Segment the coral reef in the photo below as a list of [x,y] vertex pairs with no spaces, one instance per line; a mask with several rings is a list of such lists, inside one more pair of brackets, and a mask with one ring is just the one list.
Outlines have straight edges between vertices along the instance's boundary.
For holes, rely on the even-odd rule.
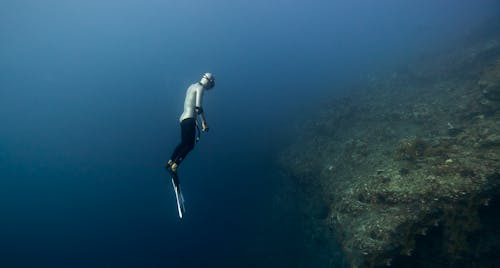
[[486,265],[500,261],[499,257],[481,258],[500,246],[500,235],[496,231],[497,239],[489,239],[487,230],[500,221],[490,218],[494,212],[485,213],[485,208],[500,197],[500,37],[490,36],[438,56],[415,63],[403,71],[371,79],[364,87],[356,90],[348,97],[333,99],[326,110],[303,123],[297,134],[297,142],[288,147],[279,159],[284,171],[293,181],[304,202],[304,210],[310,213],[311,240],[338,240],[351,267],[372,267],[398,265],[417,267],[441,267],[443,263],[461,265],[467,264]]

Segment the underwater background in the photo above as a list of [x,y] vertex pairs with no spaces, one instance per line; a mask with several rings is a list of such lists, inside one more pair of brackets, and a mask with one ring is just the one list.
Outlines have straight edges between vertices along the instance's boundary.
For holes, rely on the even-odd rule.
[[[296,131],[304,120],[327,108],[326,99],[350,94],[350,86],[362,79],[456,45],[461,38],[500,15],[500,4],[496,1],[263,1],[18,1],[2,0],[0,7],[0,267],[332,267],[351,266],[334,238],[310,246],[308,214],[299,208],[307,199],[293,198],[283,192],[295,191],[277,161],[284,148],[297,141]],[[178,219],[173,189],[163,166],[180,138],[178,118],[182,111],[185,91],[190,84],[199,80],[204,72],[213,72],[216,78],[216,87],[205,94],[204,108],[211,131],[205,134],[181,166],[179,172],[187,207],[185,218]]]

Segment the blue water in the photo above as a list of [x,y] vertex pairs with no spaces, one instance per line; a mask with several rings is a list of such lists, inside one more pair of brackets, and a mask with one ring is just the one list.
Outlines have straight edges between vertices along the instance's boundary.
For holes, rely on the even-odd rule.
[[[345,86],[375,71],[408,61],[429,50],[443,48],[500,10],[496,1],[358,1],[190,1],[42,1],[2,0],[0,7],[0,267],[217,267],[294,266],[296,258],[307,259],[315,256],[304,256],[299,223],[269,220],[282,211],[272,203],[280,185],[276,181],[280,173],[274,165],[277,154],[290,136],[290,128],[305,111],[319,109],[314,104],[326,97],[345,92]],[[178,220],[173,191],[163,166],[180,138],[178,121],[186,88],[208,71],[213,72],[217,80],[216,88],[205,95],[204,105],[211,131],[204,136],[179,169],[187,205],[186,218]]]

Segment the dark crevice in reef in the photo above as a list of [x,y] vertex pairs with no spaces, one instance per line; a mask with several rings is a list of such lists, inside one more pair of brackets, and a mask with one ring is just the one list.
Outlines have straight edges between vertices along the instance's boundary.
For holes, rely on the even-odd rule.
[[332,100],[326,108],[302,123],[296,135],[297,141],[281,154],[279,161],[285,174],[290,178],[290,189],[304,215],[306,230],[310,243],[306,246],[312,251],[332,247],[330,258],[322,256],[322,267],[338,267],[337,242],[341,249],[347,266],[356,267],[485,267],[499,266],[500,232],[495,229],[499,224],[498,211],[500,180],[500,38],[496,30],[493,35],[470,40],[459,47],[411,64],[388,75],[370,76],[364,85],[350,91],[349,96]]
[[[466,228],[459,228],[456,234],[451,234],[445,229],[445,225],[438,224],[429,228],[428,233],[417,236],[415,240],[415,252],[410,256],[399,256],[394,259],[392,263],[393,267],[494,267],[500,263],[500,248],[500,244],[497,240],[500,236],[500,229],[496,228],[500,225],[500,215],[497,213],[500,209],[499,195],[492,198],[488,203],[478,209],[478,221],[479,225],[474,232],[467,233]],[[455,246],[455,240],[460,239],[461,237],[460,246]]]

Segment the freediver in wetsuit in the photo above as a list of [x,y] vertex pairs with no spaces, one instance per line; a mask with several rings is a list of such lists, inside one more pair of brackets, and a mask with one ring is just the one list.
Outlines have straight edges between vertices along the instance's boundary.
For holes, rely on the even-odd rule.
[[202,129],[203,132],[207,132],[209,129],[202,106],[203,95],[206,90],[212,89],[215,85],[215,77],[210,73],[205,73],[200,81],[188,87],[184,104],[184,110],[179,119],[181,128],[181,143],[176,147],[167,163],[166,168],[172,175],[175,181],[175,184],[178,185],[177,172],[178,167],[188,154],[194,147],[196,138],[197,118],[201,119]]

